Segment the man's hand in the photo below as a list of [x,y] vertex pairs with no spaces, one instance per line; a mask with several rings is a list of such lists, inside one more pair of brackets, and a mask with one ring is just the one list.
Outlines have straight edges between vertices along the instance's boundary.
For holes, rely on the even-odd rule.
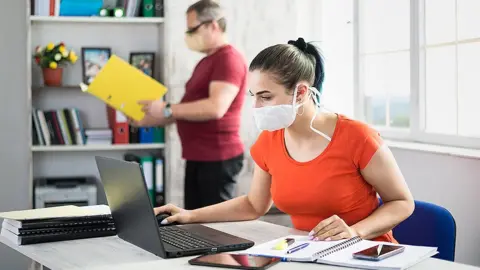
[[139,127],[150,127],[165,126],[170,122],[163,116],[163,110],[165,107],[165,102],[161,100],[143,100],[138,102],[138,104],[142,105],[142,111],[146,113],[143,119],[139,121],[136,121],[132,119],[129,119],[129,123],[134,126]]
[[347,225],[344,220],[335,215],[322,221],[309,233],[310,238],[316,241],[325,241],[347,239],[358,236],[358,233],[352,228]]
[[159,99],[160,100],[142,100],[137,103],[141,105],[143,105],[142,109],[146,114],[158,119],[163,118],[164,118],[164,112],[163,112],[166,105],[166,101],[165,103],[164,101]]

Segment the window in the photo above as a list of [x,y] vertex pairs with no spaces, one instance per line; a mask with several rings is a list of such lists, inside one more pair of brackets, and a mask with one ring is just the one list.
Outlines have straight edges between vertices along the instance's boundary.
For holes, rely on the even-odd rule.
[[[353,2],[358,0],[343,0],[341,1],[326,1],[322,2],[322,13],[321,17],[322,21],[322,41],[316,45],[320,48],[324,58],[326,74],[321,100],[325,105],[327,109],[344,114],[350,117],[354,117],[354,90],[353,92],[354,85],[353,68],[354,63],[353,48],[353,10],[354,6]],[[352,67],[349,69],[345,67]]]
[[423,142],[480,148],[480,77],[480,29],[480,1],[476,0],[363,0],[357,2],[354,11],[356,15],[355,39],[357,44],[355,48],[356,66],[356,116],[375,126],[387,136],[398,137]]
[[382,127],[405,128],[410,127],[410,18],[409,1],[403,0],[361,0],[360,4],[359,17],[360,21],[359,58],[360,70],[362,75],[360,88],[363,94],[363,112],[366,121],[373,125]]

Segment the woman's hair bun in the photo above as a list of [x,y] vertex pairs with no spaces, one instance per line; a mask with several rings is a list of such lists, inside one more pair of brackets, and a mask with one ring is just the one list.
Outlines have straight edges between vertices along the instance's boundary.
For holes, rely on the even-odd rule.
[[308,43],[306,43],[304,39],[300,37],[295,41],[291,40],[287,43],[293,45],[299,49],[304,52],[306,52],[308,47]]

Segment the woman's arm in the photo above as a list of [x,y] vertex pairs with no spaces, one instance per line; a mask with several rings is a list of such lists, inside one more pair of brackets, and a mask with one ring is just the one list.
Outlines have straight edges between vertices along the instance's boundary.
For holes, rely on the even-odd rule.
[[371,239],[383,235],[392,229],[398,224],[407,218],[413,213],[414,207],[414,202],[413,197],[395,160],[394,156],[386,145],[378,149],[371,159],[368,164],[361,172],[362,175],[367,182],[372,185],[379,194],[383,201],[384,205],[375,210],[371,215],[350,227],[361,237],[365,239]]
[[265,214],[270,208],[272,204],[270,190],[271,180],[271,176],[257,165],[255,165],[254,173],[250,190],[248,194],[224,202],[190,211],[186,211],[173,205],[168,205],[155,208],[155,214],[166,212],[173,215],[167,219],[169,223],[173,222],[186,223],[197,223],[220,222],[248,220],[256,219]]

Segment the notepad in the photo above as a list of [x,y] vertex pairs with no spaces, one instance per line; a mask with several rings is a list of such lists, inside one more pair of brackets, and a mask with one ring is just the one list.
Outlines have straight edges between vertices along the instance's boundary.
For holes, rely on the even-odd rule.
[[[287,261],[309,262],[363,269],[386,269],[399,270],[408,268],[420,262],[425,259],[437,254],[437,248],[430,247],[402,245],[406,247],[404,252],[377,262],[354,259],[352,254],[379,244],[392,244],[381,242],[363,240],[357,237],[346,240],[338,241],[310,241],[307,236],[298,236],[290,235],[263,244],[257,245],[249,249],[239,252],[245,254],[282,258]],[[295,246],[307,242],[311,245],[294,253],[286,254],[286,250],[276,250],[273,248],[280,240],[286,238],[295,238]]]
[[73,205],[68,205],[64,206],[50,207],[48,208],[32,209],[4,212],[0,213],[0,218],[16,220],[22,221],[31,220],[53,218],[75,217],[101,215],[110,213],[109,207],[105,205],[98,205],[94,206],[80,207]]
[[107,62],[89,85],[79,84],[83,91],[92,95],[101,100],[110,106],[122,112],[129,117],[137,121],[142,120],[145,114],[142,110],[142,106],[137,103],[141,100],[157,100],[162,98],[167,92],[167,88],[159,82],[125,61],[116,55],[112,55]]

